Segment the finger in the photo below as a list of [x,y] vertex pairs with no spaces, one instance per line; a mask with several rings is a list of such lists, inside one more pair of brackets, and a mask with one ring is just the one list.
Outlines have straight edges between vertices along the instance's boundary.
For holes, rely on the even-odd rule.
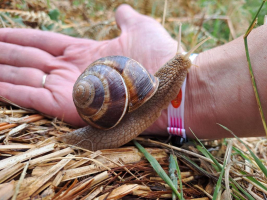
[[35,109],[47,114],[49,113],[56,112],[52,109],[56,107],[55,105],[55,101],[52,94],[49,90],[42,88],[35,88],[27,86],[15,85],[8,83],[6,83],[0,82],[0,88],[1,88],[0,92],[0,96],[2,96],[23,107]]
[[131,6],[124,4],[122,5],[121,5],[117,8],[115,18],[116,18],[116,22],[118,26],[122,31],[126,31],[128,28],[137,23],[140,22],[139,19],[142,15],[135,11]]
[[45,73],[49,73],[50,71],[56,67],[58,61],[53,56],[46,52],[32,47],[25,47],[13,44],[11,44],[0,42],[0,63],[18,67],[26,67],[37,68],[45,72]]
[[5,65],[0,64],[0,82],[4,82],[11,83],[17,85],[22,85],[34,87],[42,87],[42,83],[43,77],[45,74],[44,72],[38,69],[25,67],[18,68],[13,66]]
[[55,56],[63,55],[64,51],[67,46],[71,44],[78,39],[68,36],[61,34],[44,31],[28,29],[17,29],[4,28],[0,29],[0,41],[3,42],[15,44],[23,46],[28,46],[38,48],[43,50]]

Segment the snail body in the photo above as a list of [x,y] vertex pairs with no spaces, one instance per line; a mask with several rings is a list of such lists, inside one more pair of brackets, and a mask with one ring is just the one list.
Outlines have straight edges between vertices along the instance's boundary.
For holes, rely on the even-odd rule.
[[[170,60],[154,74],[154,79],[152,75],[147,75],[156,81],[151,83],[154,84],[150,97],[136,109],[126,114],[120,121],[116,126],[107,130],[102,130],[96,127],[90,125],[76,130],[65,135],[59,139],[64,142],[82,147],[87,149],[94,150],[112,148],[118,147],[128,142],[137,136],[153,124],[161,114],[162,110],[167,108],[171,100],[175,98],[179,91],[187,74],[187,72],[191,65],[191,62],[188,57],[178,53],[174,58]],[[153,91],[154,87],[157,90]],[[102,61],[106,59],[104,57]],[[156,87],[158,81],[158,87]]]

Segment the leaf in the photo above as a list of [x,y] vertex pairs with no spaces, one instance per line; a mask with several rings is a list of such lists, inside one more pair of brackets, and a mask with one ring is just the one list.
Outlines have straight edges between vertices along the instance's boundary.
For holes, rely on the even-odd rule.
[[60,13],[58,9],[52,9],[54,10],[50,10],[48,14],[50,18],[51,19],[55,21],[58,21],[59,19],[59,17]]

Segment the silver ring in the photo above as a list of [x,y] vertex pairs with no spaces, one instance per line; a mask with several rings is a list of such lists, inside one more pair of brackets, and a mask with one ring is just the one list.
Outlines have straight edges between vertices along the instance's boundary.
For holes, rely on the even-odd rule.
[[43,74],[42,83],[42,87],[45,88],[45,83],[47,75],[46,73],[44,76]]

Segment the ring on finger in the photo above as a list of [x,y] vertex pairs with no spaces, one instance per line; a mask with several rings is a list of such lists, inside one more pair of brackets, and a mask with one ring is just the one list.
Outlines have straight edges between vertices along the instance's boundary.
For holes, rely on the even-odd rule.
[[47,75],[46,73],[44,76],[43,74],[42,81],[42,87],[45,88],[45,83]]

